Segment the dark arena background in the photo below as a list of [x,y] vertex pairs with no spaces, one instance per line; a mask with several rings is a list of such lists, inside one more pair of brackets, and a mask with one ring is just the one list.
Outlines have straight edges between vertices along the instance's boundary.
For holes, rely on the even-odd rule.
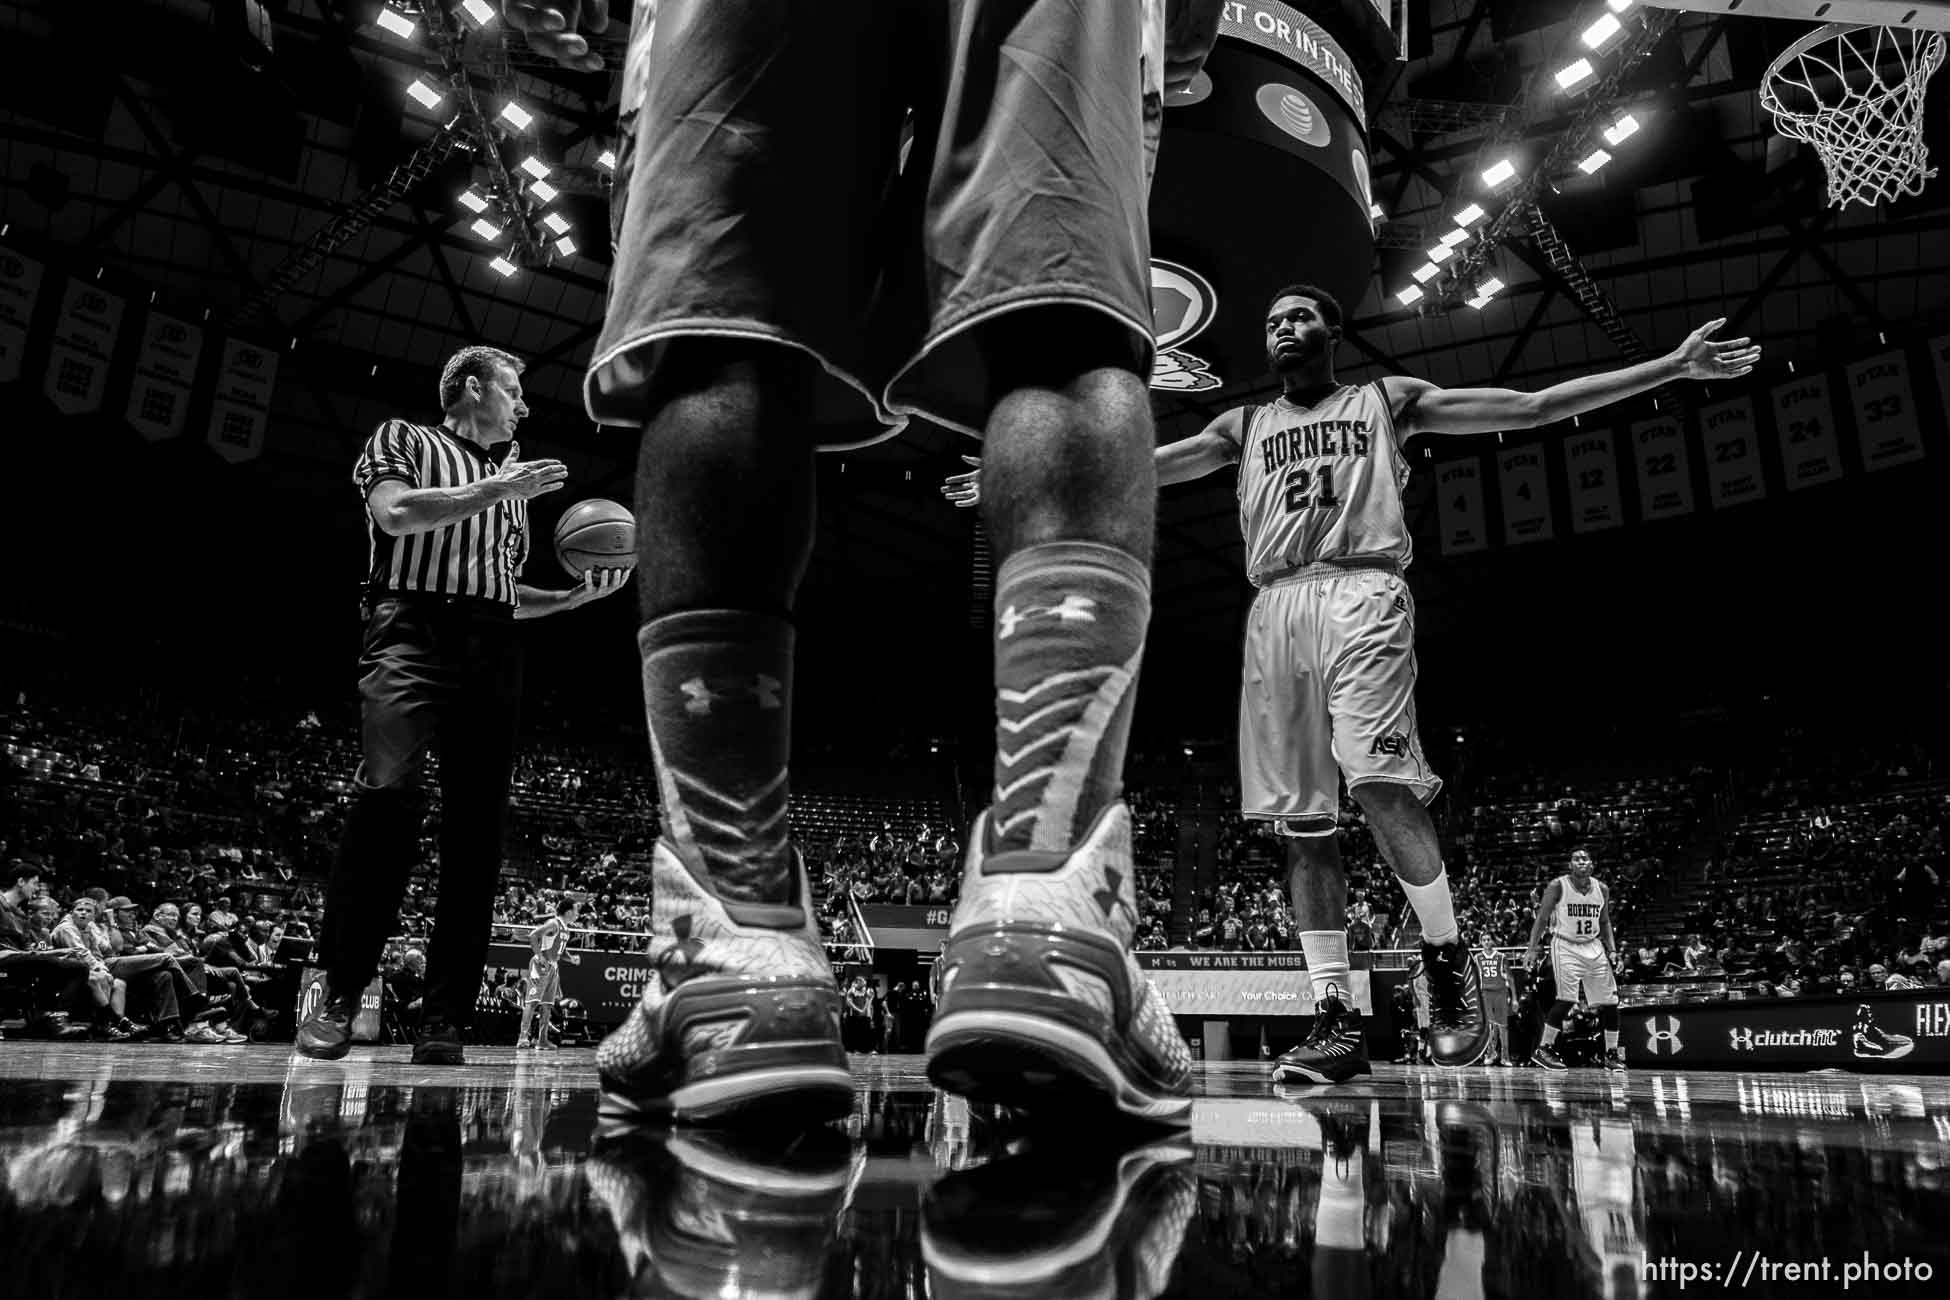
[[[1128,767],[1144,965],[1199,1059],[1190,1134],[1036,1133],[929,1086],[920,1052],[968,829],[991,789],[993,558],[980,524],[938,490],[978,445],[924,421],[872,449],[820,456],[818,538],[801,598],[792,818],[835,969],[872,1010],[847,1028],[858,1094],[853,1118],[786,1145],[710,1131],[600,1132],[593,1048],[656,973],[645,954],[659,798],[645,737],[632,594],[521,627],[527,660],[505,862],[465,1068],[409,1063],[434,892],[440,807],[346,1061],[301,1061],[289,1046],[318,982],[310,959],[360,750],[356,672],[367,537],[352,461],[383,419],[437,420],[436,375],[456,347],[486,342],[526,358],[522,456],[565,461],[568,489],[535,500],[526,583],[569,587],[549,542],[563,509],[592,497],[631,502],[636,438],[585,416],[580,389],[607,291],[619,71],[644,2],[613,1],[601,72],[567,72],[535,54],[485,0],[29,0],[0,7],[0,423],[6,447],[0,718],[7,880],[36,874],[58,920],[96,889],[146,922],[168,905],[210,965],[243,964],[235,1018],[128,1038],[0,958],[0,1227],[7,1295],[1633,1296],[1715,1287],[1762,1295],[1940,1294],[1950,1261],[1950,888],[1943,506],[1950,497],[1950,179],[1838,207],[1816,148],[1782,137],[1758,93],[1776,57],[1823,22],[1886,26],[1940,55],[1950,4],[1699,0],[1233,0],[1201,81],[1169,99],[1152,205],[1159,443],[1280,390],[1266,373],[1260,313],[1272,288],[1312,279],[1346,306],[1339,378],[1536,389],[1665,353],[1710,318],[1766,348],[1745,379],[1664,387],[1561,427],[1410,442],[1420,732],[1446,788],[1434,809],[1465,935],[1519,957],[1543,889],[1583,847],[1612,891],[1627,1070],[1602,1070],[1597,1014],[1580,1005],[1559,1042],[1570,1071],[1420,1064],[1409,975],[1420,932],[1354,801],[1341,803],[1356,986],[1375,1077],[1315,1091],[1272,1087],[1270,1060],[1305,1037],[1313,1010],[1276,839],[1238,816],[1238,666],[1249,602],[1231,473],[1161,491],[1152,619]],[[553,1056],[513,1051],[528,934],[564,894],[582,901]],[[1531,1057],[1551,980],[1513,962],[1510,1057]],[[1919,171],[1950,156],[1950,89],[1916,83]]]

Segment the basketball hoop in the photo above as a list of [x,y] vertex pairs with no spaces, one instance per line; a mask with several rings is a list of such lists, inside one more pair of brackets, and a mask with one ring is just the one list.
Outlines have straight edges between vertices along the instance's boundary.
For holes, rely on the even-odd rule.
[[1937,173],[1926,166],[1928,153],[1923,137],[1926,85],[1945,59],[1946,37],[1937,31],[1830,23],[1796,41],[1771,64],[1761,82],[1761,104],[1772,114],[1781,135],[1813,144],[1824,163],[1830,206],[1845,207],[1853,201],[1869,205],[1923,192],[1924,182]]

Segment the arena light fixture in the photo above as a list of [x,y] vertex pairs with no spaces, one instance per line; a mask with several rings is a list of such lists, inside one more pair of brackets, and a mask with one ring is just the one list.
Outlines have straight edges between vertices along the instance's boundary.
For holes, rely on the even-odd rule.
[[476,235],[485,240],[493,240],[499,237],[502,228],[485,217],[480,217],[470,224],[470,228]]
[[1583,31],[1581,39],[1588,48],[1598,50],[1622,30],[1622,24],[1610,13],[1599,15],[1599,18]]
[[1431,263],[1439,265],[1453,256],[1455,251],[1452,245],[1439,244],[1429,250],[1427,254]]
[[1480,284],[1477,288],[1477,298],[1486,302],[1505,287],[1499,278],[1491,277]]
[[1452,249],[1471,238],[1470,232],[1465,229],[1453,229],[1442,234],[1439,241],[1442,246]]
[[526,130],[533,122],[533,115],[516,102],[511,100],[503,106],[499,116],[516,130]]
[[436,109],[444,99],[442,92],[423,77],[414,80],[407,88],[407,95],[428,110]]
[[484,28],[491,24],[496,16],[496,8],[485,0],[461,0],[460,7],[477,28]]
[[1432,262],[1423,264],[1410,273],[1418,285],[1425,284],[1439,273],[1439,267]]
[[572,224],[558,212],[551,211],[543,215],[541,221],[552,233],[558,236],[568,234]]
[[517,269],[515,265],[504,257],[496,255],[489,263],[490,268],[495,271],[504,278],[512,277]]
[[1561,89],[1570,90],[1595,75],[1595,69],[1588,59],[1580,58],[1571,64],[1559,70],[1556,75],[1557,82]]
[[1597,149],[1581,160],[1578,164],[1579,169],[1587,175],[1594,174],[1611,160],[1612,155],[1603,149]]
[[1483,218],[1486,214],[1482,206],[1471,203],[1453,215],[1453,220],[1460,227],[1467,228]]
[[391,5],[387,5],[380,10],[374,21],[380,28],[403,40],[412,40],[416,30],[416,25],[411,18]]
[[1396,295],[1400,303],[1404,306],[1411,306],[1425,296],[1423,289],[1416,285],[1412,285],[1405,288]]
[[1516,166],[1508,159],[1502,159],[1481,173],[1484,184],[1493,188],[1499,187],[1507,183],[1516,176]]
[[1623,13],[1632,8],[1636,0],[1606,0],[1607,6],[1613,13]]
[[577,247],[572,237],[566,234],[554,242],[554,248],[559,255],[566,258],[575,255]]
[[470,211],[477,214],[485,213],[489,207],[488,201],[471,186],[459,193],[458,202]]
[[543,203],[553,202],[559,196],[559,192],[549,181],[537,180],[530,184],[529,189],[530,193]]
[[530,155],[522,160],[518,165],[520,170],[530,176],[533,180],[540,181],[546,179],[551,170],[549,165],[534,155]]
[[603,170],[611,173],[615,171],[617,159],[613,150],[603,149],[596,159],[596,165]]
[[1606,143],[1616,147],[1639,130],[1639,124],[1634,116],[1628,113],[1622,116],[1603,132]]

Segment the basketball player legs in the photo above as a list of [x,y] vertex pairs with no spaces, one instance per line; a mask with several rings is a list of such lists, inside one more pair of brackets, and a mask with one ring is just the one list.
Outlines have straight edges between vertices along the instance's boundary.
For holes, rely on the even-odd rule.
[[1315,1001],[1315,1021],[1307,1039],[1276,1061],[1273,1076],[1275,1083],[1337,1083],[1370,1072],[1361,1016],[1352,999],[1346,927],[1346,876],[1336,831],[1323,834],[1287,836],[1287,883]]
[[1189,1116],[1189,1054],[1166,1008],[1130,955],[1137,917],[1128,812],[1119,798],[1124,752],[1148,615],[1156,488],[1148,391],[1126,325],[1086,309],[1052,307],[1012,315],[987,330],[983,349],[1001,395],[986,425],[984,515],[998,556],[995,682],[999,699],[995,797],[973,830],[962,893],[940,961],[941,993],[928,1040],[931,1079],[971,1098],[1028,1107],[1073,1100],[1155,1120],[1183,1123]]
[[792,669],[791,607],[810,552],[813,527],[813,446],[804,424],[809,362],[771,343],[685,338],[670,342],[658,362],[640,447],[636,490],[644,702],[662,796],[665,826],[654,853],[650,964],[657,971],[628,1020],[598,1048],[598,1066],[612,1112],[711,1120],[778,1109],[816,1122],[851,1107],[851,1084],[838,1034],[838,993],[816,927],[803,871],[786,837]]

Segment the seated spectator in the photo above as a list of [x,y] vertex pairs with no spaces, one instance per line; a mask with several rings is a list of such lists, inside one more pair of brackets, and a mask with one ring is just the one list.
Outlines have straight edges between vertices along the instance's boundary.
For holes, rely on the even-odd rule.
[[148,1017],[157,1035],[165,1042],[184,1042],[181,1016],[171,975],[163,962],[140,958],[120,958],[107,949],[103,932],[97,925],[95,900],[85,894],[73,902],[69,913],[52,931],[52,943],[57,948],[85,953],[106,966],[113,976],[124,983],[128,994]]
[[10,978],[35,979],[62,1010],[96,1020],[102,1038],[120,1042],[134,1036],[135,1028],[121,1013],[121,1000],[126,991],[102,962],[83,950],[56,948],[52,941],[52,914],[58,915],[58,904],[51,898],[37,897],[40,886],[40,868],[17,859],[8,872],[14,878],[0,896],[0,967]]

